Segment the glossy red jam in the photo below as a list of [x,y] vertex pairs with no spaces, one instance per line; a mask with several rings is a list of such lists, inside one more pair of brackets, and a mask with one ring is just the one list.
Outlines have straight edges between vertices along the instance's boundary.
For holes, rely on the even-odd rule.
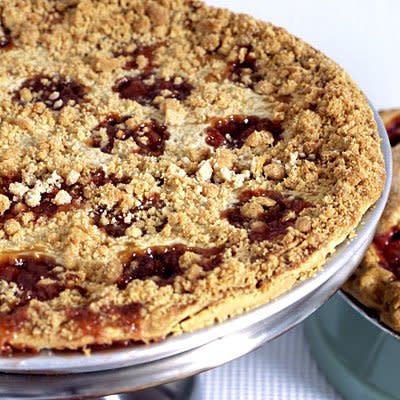
[[156,246],[134,252],[125,266],[123,274],[117,283],[120,289],[124,289],[132,280],[137,279],[143,280],[148,278],[157,277],[160,284],[166,284],[171,283],[176,276],[184,274],[178,259],[186,252],[190,252],[201,255],[199,264],[205,271],[209,271],[219,266],[222,261],[222,248],[218,248],[204,249],[195,247],[191,247],[181,244],[176,244],[169,246]]
[[[127,116],[120,116],[117,114],[111,114],[100,124],[96,128],[93,133],[92,142],[93,147],[100,148],[102,152],[111,154],[117,140],[121,141],[125,141],[132,137],[138,148],[137,153],[146,156],[159,156],[163,154],[165,149],[165,142],[169,139],[170,135],[165,125],[160,124],[158,121],[152,119],[148,122],[137,125],[132,128],[128,128],[124,123],[131,117]],[[106,143],[103,143],[103,139],[100,137],[99,132],[101,129],[105,129],[107,135],[107,139]]]
[[[132,208],[129,212],[124,213],[116,207],[110,210],[103,207],[98,208],[94,213],[94,222],[99,228],[104,229],[109,236],[117,238],[125,235],[126,230],[136,221],[136,214],[141,211],[146,211],[152,208],[161,209],[164,205],[163,201],[160,198],[158,193],[154,193],[150,198],[145,198],[140,206]],[[105,224],[101,224],[104,217],[111,222]],[[127,219],[127,215],[131,215],[129,219]]]
[[275,140],[279,140],[283,130],[280,125],[274,123],[267,118],[261,118],[257,116],[252,116],[232,115],[226,118],[211,118],[211,125],[205,130],[206,134],[206,143],[209,145],[217,148],[222,146],[229,148],[241,148],[244,144],[247,138],[255,131],[266,131],[271,132]]
[[[47,256],[34,255],[2,256],[0,259],[0,279],[10,283],[14,282],[23,293],[20,299],[19,306],[25,304],[34,298],[43,301],[51,300],[59,295],[59,293],[65,290],[65,286],[59,281],[54,271],[56,264],[52,258]],[[39,281],[48,278],[54,280],[54,283],[39,284]]]
[[[261,190],[248,190],[241,193],[239,197],[239,202],[223,214],[233,226],[240,228],[245,228],[248,232],[248,236],[251,242],[257,242],[267,240],[272,241],[282,236],[287,232],[288,228],[294,225],[296,218],[286,219],[290,212],[294,212],[296,216],[304,209],[313,206],[309,202],[300,198],[285,196],[275,191],[259,189]],[[267,207],[263,207],[263,211],[255,218],[250,218],[244,215],[241,210],[242,206],[249,202],[252,198],[261,196],[266,197],[276,202],[273,206]],[[258,224],[253,223],[258,222]]]
[[[14,195],[8,190],[11,183],[21,181],[20,177],[16,176],[14,177],[0,177],[0,193],[8,197],[11,202],[9,209],[4,212],[0,217],[0,226],[10,219],[18,219],[23,214],[29,212],[33,213],[34,220],[44,217],[51,218],[57,213],[62,211],[66,212],[81,207],[83,200],[83,187],[78,183],[69,186],[62,184],[59,188],[55,187],[51,192],[42,194],[39,206],[32,207],[27,205],[21,201],[14,201]],[[67,204],[61,205],[54,204],[53,201],[60,189],[66,191],[71,197],[71,202]]]
[[29,89],[32,95],[32,102],[43,102],[48,107],[54,110],[59,110],[68,105],[72,106],[82,102],[86,93],[85,87],[81,84],[74,80],[66,78],[60,75],[49,76],[47,75],[39,74],[23,82],[23,83],[16,95],[16,99],[21,102],[20,91],[25,88]]
[[104,306],[96,312],[91,310],[89,306],[84,306],[77,308],[69,308],[66,312],[69,321],[73,321],[84,334],[90,336],[100,339],[104,330],[103,327],[112,325],[112,320],[115,320],[115,325],[131,332],[139,328],[139,323],[140,311],[143,306],[139,303],[129,303],[131,304],[119,305],[110,305]]
[[91,180],[94,184],[95,186],[100,187],[110,183],[114,185],[123,184],[127,184],[131,182],[131,178],[129,176],[125,176],[119,177],[114,174],[111,174],[107,175],[106,172],[101,168],[100,168],[93,170],[90,174]]
[[174,98],[181,101],[187,98],[190,94],[193,88],[191,84],[183,80],[179,83],[175,83],[175,77],[173,77],[169,80],[158,78],[152,73],[145,72],[135,76],[126,76],[116,81],[113,90],[119,93],[120,98],[133,100],[143,105],[152,105],[154,99],[159,96],[163,96],[165,98]]

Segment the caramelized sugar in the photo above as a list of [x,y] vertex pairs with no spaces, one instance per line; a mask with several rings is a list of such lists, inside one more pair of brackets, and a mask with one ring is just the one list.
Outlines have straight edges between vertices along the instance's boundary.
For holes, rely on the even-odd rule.
[[[165,125],[163,125],[152,119],[146,123],[140,124],[132,128],[127,127],[125,123],[130,117],[126,116],[122,117],[117,114],[111,114],[95,129],[92,140],[93,147],[100,148],[102,152],[111,154],[116,140],[125,141],[132,138],[138,147],[137,153],[142,155],[151,156],[159,156],[163,154],[165,149],[165,143],[169,138],[170,136]],[[97,132],[101,129],[105,129],[107,136],[107,142],[102,144],[102,139]]]
[[271,132],[275,140],[279,140],[283,130],[281,126],[273,122],[267,118],[262,118],[255,116],[232,115],[226,118],[211,118],[211,125],[205,130],[206,134],[206,143],[209,145],[217,148],[222,146],[230,148],[241,148],[244,144],[247,138],[255,131],[266,131]]
[[[124,213],[116,207],[110,210],[103,207],[98,208],[94,213],[94,222],[96,226],[105,230],[108,235],[115,238],[123,236],[128,228],[137,220],[135,214],[141,211],[146,211],[154,207],[154,208],[161,209],[164,205],[158,193],[154,193],[153,195],[143,200],[140,206],[135,207],[125,213]],[[102,216],[111,221],[107,224],[102,224]],[[130,219],[127,219],[127,215],[130,215]]]
[[400,280],[400,228],[395,228],[387,234],[382,234],[375,237],[373,242],[378,253],[381,259],[382,265],[385,268],[391,271],[395,276],[397,280]]
[[86,91],[85,87],[81,84],[74,80],[69,80],[60,75],[51,76],[40,74],[24,81],[16,95],[16,99],[21,102],[24,99],[21,99],[20,94],[21,89],[25,88],[29,89],[32,94],[32,102],[43,102],[48,107],[54,110],[59,110],[68,105],[74,105],[83,101]]
[[143,280],[154,277],[157,277],[160,284],[166,284],[171,283],[176,276],[183,274],[183,271],[179,261],[180,257],[186,252],[191,252],[202,256],[199,264],[205,271],[209,271],[219,266],[222,261],[222,248],[214,248],[206,249],[194,247],[189,247],[182,244],[176,244],[169,246],[156,246],[138,250],[132,253],[128,261],[124,266],[124,271],[117,284],[120,289],[125,289],[129,282],[135,279]]
[[386,128],[389,138],[391,145],[394,146],[399,143],[400,143],[400,116],[397,116],[390,121],[386,124]]
[[152,73],[145,72],[135,76],[126,76],[116,81],[113,90],[119,93],[120,98],[133,100],[143,105],[150,105],[156,97],[161,96],[168,98],[175,98],[182,101],[189,96],[194,86],[183,80],[179,83],[175,83],[175,77],[173,77],[169,80],[158,78]]
[[[22,296],[18,304],[20,306],[25,304],[34,298],[43,301],[48,301],[58,296],[66,288],[58,279],[54,269],[57,265],[54,259],[47,256],[35,254],[22,254],[17,256],[13,255],[3,255],[0,259],[0,279],[10,283],[14,282],[22,292]],[[39,284],[41,280],[47,278],[52,279],[55,283]]]
[[[300,198],[285,196],[275,191],[259,189],[260,190],[248,190],[241,193],[239,197],[239,202],[223,214],[231,224],[238,228],[245,228],[248,232],[248,236],[251,242],[257,242],[267,240],[273,240],[282,236],[287,232],[288,228],[294,225],[296,218],[287,220],[286,218],[290,212],[294,212],[297,216],[304,209],[313,206],[309,202]],[[250,218],[242,214],[241,207],[255,197],[261,196],[266,197],[275,201],[275,205],[268,207],[263,207],[263,211],[255,218]]]

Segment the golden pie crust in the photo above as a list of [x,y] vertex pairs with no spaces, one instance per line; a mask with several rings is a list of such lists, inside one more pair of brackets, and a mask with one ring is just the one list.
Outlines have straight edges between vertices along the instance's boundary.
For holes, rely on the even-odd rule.
[[400,333],[400,272],[399,268],[400,260],[400,243],[397,234],[400,229],[400,172],[400,109],[387,110],[380,113],[392,143],[393,169],[393,175],[390,196],[384,212],[378,225],[374,241],[369,248],[361,264],[349,280],[344,286],[344,290],[350,294],[367,307],[377,312],[381,321],[396,331]]
[[198,1],[168,0],[40,0],[12,0],[0,3],[0,346],[3,353],[10,350],[73,349],[131,341],[155,342],[173,334],[194,331],[265,303],[316,273],[337,245],[352,233],[367,209],[379,198],[386,178],[374,115],[361,91],[338,65],[282,28],[225,10],[211,8]]

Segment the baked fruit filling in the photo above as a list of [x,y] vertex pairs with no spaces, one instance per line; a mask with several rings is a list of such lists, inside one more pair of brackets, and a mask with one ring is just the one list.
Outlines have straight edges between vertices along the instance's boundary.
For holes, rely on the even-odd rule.
[[400,333],[400,312],[399,308],[400,290],[400,213],[399,197],[400,177],[399,171],[400,167],[400,147],[399,143],[400,125],[400,110],[391,110],[381,112],[381,116],[384,122],[392,146],[393,164],[393,177],[391,191],[387,205],[378,226],[375,237],[360,266],[344,286],[344,290],[350,294],[367,307],[375,311],[382,322]]
[[198,1],[168,0],[84,0],[53,1],[13,0],[0,3],[0,352],[5,354],[14,350],[77,349],[138,341],[147,343],[214,324],[268,302],[319,271],[328,256],[355,229],[365,211],[380,197],[385,177],[379,138],[372,112],[361,92],[334,62],[281,28],[224,10],[211,8]]
[[379,235],[374,239],[374,245],[379,256],[380,257],[381,265],[393,273],[396,279],[400,279],[400,231],[399,227],[394,227],[389,234],[383,235]]
[[400,141],[400,115],[398,115],[390,120],[386,125],[386,129],[389,136],[389,139],[392,146],[393,146],[397,145]]

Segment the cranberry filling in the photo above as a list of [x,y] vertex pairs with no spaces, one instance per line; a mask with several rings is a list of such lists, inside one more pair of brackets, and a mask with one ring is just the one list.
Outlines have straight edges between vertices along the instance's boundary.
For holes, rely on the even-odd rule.
[[40,74],[24,81],[18,92],[16,94],[16,99],[20,102],[25,101],[21,97],[20,90],[25,88],[29,89],[32,95],[32,99],[29,101],[38,102],[43,102],[48,107],[54,110],[59,110],[68,105],[74,105],[83,101],[87,89],[81,84],[74,80],[66,79],[65,77],[58,75],[51,76]]
[[152,103],[155,98],[162,95],[165,98],[175,98],[182,101],[189,96],[193,88],[193,86],[187,82],[183,81],[179,83],[175,83],[175,77],[173,77],[169,80],[158,78],[152,73],[145,72],[133,77],[126,76],[116,81],[113,90],[119,93],[120,98],[133,100],[143,105],[148,105]]
[[[138,147],[137,153],[142,155],[151,156],[159,156],[163,154],[165,149],[165,143],[169,138],[169,133],[165,125],[163,125],[152,119],[149,122],[140,124],[133,127],[128,127],[125,123],[131,117],[127,116],[122,117],[116,114],[111,114],[99,125],[95,129],[93,134],[92,143],[93,147],[100,148],[102,152],[111,154],[116,140],[125,141],[132,138]],[[99,132],[101,129],[105,129],[107,135],[107,139],[106,143],[103,143],[103,139],[100,137]]]
[[[23,293],[18,306],[24,305],[34,298],[43,301],[51,300],[59,295],[59,293],[65,290],[65,286],[59,281],[54,271],[56,264],[54,260],[48,256],[38,255],[22,255],[15,257],[2,256],[0,260],[0,280],[16,283],[18,287]],[[57,281],[53,283],[39,284],[39,281],[48,278]]]
[[386,124],[386,128],[389,138],[391,145],[394,146],[399,143],[400,143],[400,116],[397,116],[390,121]]
[[205,130],[206,134],[206,142],[207,144],[216,148],[222,146],[230,148],[240,148],[244,145],[247,138],[255,131],[266,131],[271,132],[275,140],[279,140],[283,131],[282,127],[278,124],[274,123],[267,118],[262,118],[255,116],[232,115],[226,118],[211,118],[211,125]]
[[377,235],[374,239],[374,244],[377,251],[381,259],[382,266],[392,272],[395,276],[397,280],[400,280],[400,231],[398,228],[394,228],[392,231],[387,234]]
[[179,261],[180,257],[186,252],[191,252],[202,256],[199,265],[206,271],[210,271],[220,265],[222,261],[222,253],[223,249],[220,247],[216,248],[204,249],[195,247],[191,247],[181,244],[177,244],[169,246],[156,246],[134,252],[131,256],[129,260],[124,266],[124,271],[117,284],[120,289],[125,289],[129,282],[135,279],[144,280],[148,278],[155,277],[159,278],[159,284],[170,284],[176,276],[184,274]]
[[[273,240],[282,236],[286,233],[289,227],[293,226],[299,213],[304,209],[313,206],[309,202],[300,198],[285,196],[275,191],[259,189],[260,190],[248,190],[241,193],[239,197],[239,202],[231,208],[225,211],[223,215],[228,219],[229,223],[238,228],[245,228],[248,232],[248,236],[251,242],[257,242],[267,240]],[[272,200],[276,204],[263,208],[262,212],[253,218],[243,215],[241,208],[255,197],[266,197]],[[289,212],[294,212],[296,217],[288,219]]]

